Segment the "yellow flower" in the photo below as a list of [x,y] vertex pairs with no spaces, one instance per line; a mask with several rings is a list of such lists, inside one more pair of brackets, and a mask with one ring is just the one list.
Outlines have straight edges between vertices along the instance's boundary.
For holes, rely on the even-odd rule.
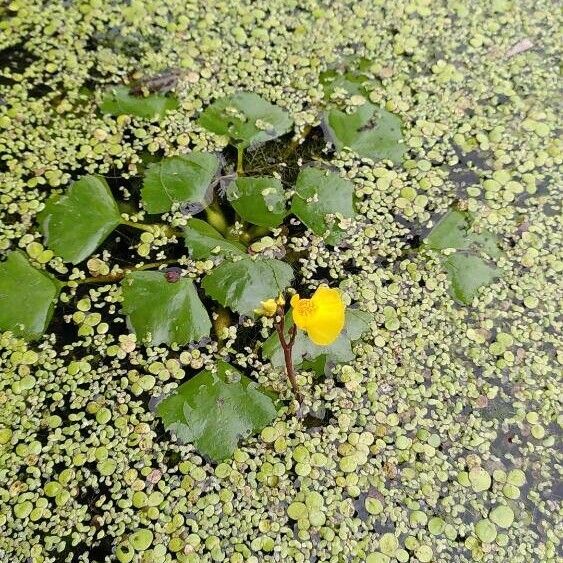
[[271,317],[275,315],[277,311],[278,307],[278,302],[274,299],[268,299],[268,300],[261,302],[261,307],[254,310],[255,314],[262,316]]
[[341,292],[337,289],[330,288],[325,285],[320,285],[310,299],[301,299],[298,295],[294,295],[291,300],[293,321],[297,327],[307,332],[312,342],[318,345],[325,346],[332,344],[339,336],[344,326],[345,320],[345,306],[342,300]]

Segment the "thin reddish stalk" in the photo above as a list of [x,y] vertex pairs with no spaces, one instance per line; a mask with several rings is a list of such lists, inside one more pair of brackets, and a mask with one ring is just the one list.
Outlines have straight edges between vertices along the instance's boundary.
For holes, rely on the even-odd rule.
[[286,370],[286,374],[291,384],[294,393],[299,403],[301,403],[303,398],[300,392],[297,382],[294,370],[292,356],[292,351],[296,335],[297,328],[294,324],[289,330],[289,340],[286,340],[285,335],[284,309],[280,306],[277,313],[279,315],[280,321],[276,323],[276,330],[283,350]]

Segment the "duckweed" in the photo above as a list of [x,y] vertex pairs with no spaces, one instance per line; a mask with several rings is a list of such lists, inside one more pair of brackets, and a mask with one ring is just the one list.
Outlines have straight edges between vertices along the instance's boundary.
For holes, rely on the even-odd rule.
[[[554,493],[558,479],[560,418],[559,288],[561,143],[557,136],[558,63],[557,19],[551,2],[430,2],[419,0],[295,4],[287,0],[227,2],[32,3],[15,0],[0,7],[0,228],[0,255],[20,249],[38,269],[73,280],[63,288],[50,332],[31,344],[10,333],[0,333],[0,552],[7,561],[40,563],[105,560],[155,562],[365,561],[369,563],[477,561],[557,561],[561,543],[561,519]],[[291,112],[297,126],[295,157],[306,165],[329,166],[354,184],[357,218],[346,225],[346,240],[332,248],[294,224],[256,241],[253,252],[287,252],[304,295],[323,281],[340,286],[349,301],[374,315],[368,335],[352,344],[356,359],[307,367],[298,374],[307,396],[298,414],[285,395],[284,381],[259,350],[271,327],[233,315],[221,344],[213,340],[188,347],[144,346],[129,332],[115,285],[77,283],[91,276],[108,276],[117,267],[178,258],[187,277],[198,280],[212,264],[170,254],[169,238],[158,230],[140,234],[125,226],[85,262],[70,266],[48,249],[35,221],[48,196],[62,191],[81,174],[103,175],[132,223],[153,220],[133,206],[144,169],[153,160],[194,151],[222,152],[227,140],[199,128],[196,118],[212,102],[243,88]],[[232,459],[214,465],[188,445],[180,445],[163,432],[146,397],[166,394],[220,357],[227,359],[282,396],[279,416],[256,437],[242,440]],[[370,79],[369,101],[401,116],[406,153],[402,164],[362,159],[347,149],[336,153],[324,147],[319,119],[325,103],[321,73],[360,71]],[[494,232],[503,251],[497,265],[502,275],[463,308],[452,300],[442,264],[448,253],[427,253],[422,240],[453,205],[471,213],[474,233]],[[156,75],[177,68],[177,108],[156,119],[101,114],[97,109],[106,88]],[[251,170],[279,160],[282,143],[249,148],[244,165]],[[181,230],[189,217],[175,208],[161,220]],[[335,94],[349,111],[361,100],[345,91]],[[291,191],[293,163],[275,170]]]

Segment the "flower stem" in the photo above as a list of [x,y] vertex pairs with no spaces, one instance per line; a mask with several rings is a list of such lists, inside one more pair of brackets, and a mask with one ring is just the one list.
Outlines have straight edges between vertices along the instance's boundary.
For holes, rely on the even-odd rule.
[[280,319],[276,324],[276,330],[283,350],[286,370],[286,374],[291,384],[293,392],[299,403],[302,403],[303,398],[298,386],[293,365],[292,352],[297,330],[296,324],[289,329],[289,340],[286,340],[285,333],[284,309],[280,306],[277,313]]

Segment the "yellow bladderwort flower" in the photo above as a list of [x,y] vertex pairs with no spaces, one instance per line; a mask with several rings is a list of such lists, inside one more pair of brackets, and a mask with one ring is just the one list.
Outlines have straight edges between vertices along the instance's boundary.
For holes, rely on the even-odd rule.
[[269,299],[262,302],[260,308],[255,309],[254,311],[257,315],[262,316],[271,317],[275,315],[277,311],[278,307],[278,302],[274,299]]
[[331,288],[325,285],[320,285],[310,299],[301,299],[298,294],[291,297],[292,314],[295,325],[306,332],[313,343],[323,346],[331,345],[339,336],[344,326],[345,320],[345,308],[340,290]]

